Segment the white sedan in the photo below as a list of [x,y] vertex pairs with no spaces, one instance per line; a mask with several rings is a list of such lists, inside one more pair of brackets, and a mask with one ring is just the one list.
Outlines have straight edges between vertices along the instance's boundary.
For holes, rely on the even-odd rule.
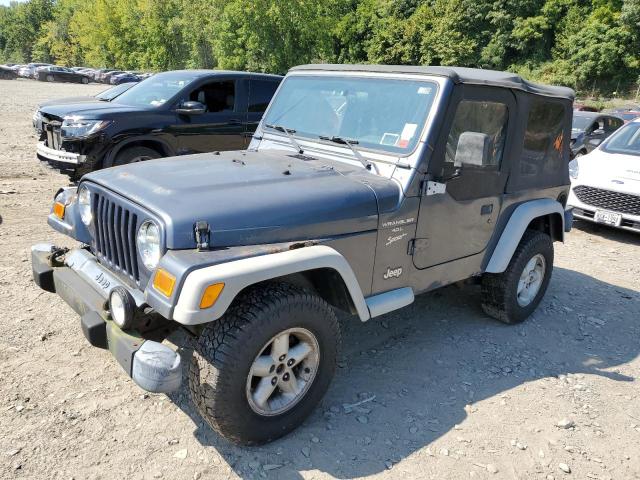
[[572,160],[568,165],[572,184],[567,208],[573,208],[574,217],[640,233],[640,119],[625,125],[589,154]]

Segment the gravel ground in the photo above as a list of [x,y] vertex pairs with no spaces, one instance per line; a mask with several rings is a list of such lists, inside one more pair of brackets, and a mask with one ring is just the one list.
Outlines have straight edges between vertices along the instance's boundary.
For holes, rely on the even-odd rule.
[[417,479],[517,478],[522,479],[640,479],[640,395],[637,378],[640,374],[640,236],[578,223],[564,245],[556,244],[556,266],[548,292],[540,308],[525,324],[509,328],[482,315],[477,287],[451,287],[419,297],[412,306],[365,324],[344,318],[344,349],[336,378],[322,404],[302,427],[284,439],[260,448],[239,448],[218,437],[198,417],[186,395],[147,395],[125,376],[108,352],[90,347],[82,336],[77,315],[56,296],[39,290],[30,279],[29,246],[43,240],[70,245],[70,240],[52,231],[45,223],[54,192],[67,178],[41,166],[35,158],[31,116],[37,103],[46,99],[99,91],[104,87],[0,80],[0,429],[0,478],[50,479],[243,478],[313,479],[363,477]]

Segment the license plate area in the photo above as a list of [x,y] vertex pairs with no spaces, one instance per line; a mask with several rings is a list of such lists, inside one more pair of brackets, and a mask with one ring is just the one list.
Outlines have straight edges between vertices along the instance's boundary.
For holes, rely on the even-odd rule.
[[596,222],[614,226],[620,226],[622,219],[622,215],[619,213],[602,210],[599,210],[595,212],[594,218]]

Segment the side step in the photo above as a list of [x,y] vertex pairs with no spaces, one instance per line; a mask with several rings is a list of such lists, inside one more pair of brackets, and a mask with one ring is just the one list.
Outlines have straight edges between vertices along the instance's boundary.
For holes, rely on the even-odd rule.
[[393,290],[372,296],[365,299],[371,318],[376,317],[404,307],[412,303],[415,298],[412,288],[408,287],[404,287],[399,289]]

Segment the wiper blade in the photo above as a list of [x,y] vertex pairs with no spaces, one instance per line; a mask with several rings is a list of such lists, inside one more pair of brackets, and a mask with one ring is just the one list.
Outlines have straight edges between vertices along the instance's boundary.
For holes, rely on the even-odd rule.
[[281,125],[267,124],[265,122],[264,126],[271,129],[285,133],[289,140],[292,145],[297,149],[299,154],[305,153],[301,147],[295,139],[293,135],[296,131],[296,130],[285,127]]
[[[323,136],[319,136],[319,139],[329,141],[335,143],[347,145],[351,149],[354,154],[363,164],[367,169],[371,164],[375,167],[377,172],[379,173],[378,168],[376,164],[363,158],[359,150],[358,150],[352,145],[357,145],[359,142],[356,140],[333,136],[334,137]],[[404,169],[412,169],[411,165],[406,163],[389,161],[376,158],[375,162],[381,163],[398,167]]]
[[351,150],[354,155],[361,163],[366,169],[370,169],[372,165],[376,168],[376,172],[379,173],[377,167],[369,161],[363,157],[359,150],[355,147],[359,142],[354,139],[349,139],[344,137],[334,136],[325,136],[321,135],[318,139],[329,141],[338,144],[345,145]]

